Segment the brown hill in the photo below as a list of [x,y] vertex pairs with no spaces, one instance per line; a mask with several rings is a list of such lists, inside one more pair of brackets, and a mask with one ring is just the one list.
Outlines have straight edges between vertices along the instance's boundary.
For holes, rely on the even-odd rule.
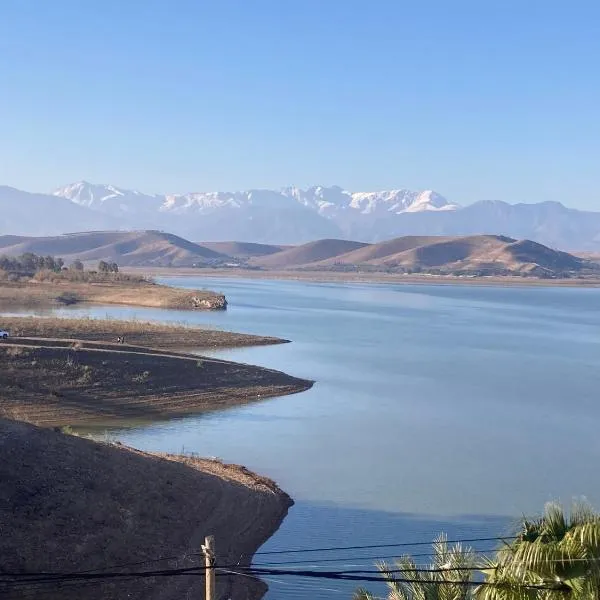
[[248,259],[246,258],[265,256],[277,253],[290,247],[288,246],[283,246],[263,244],[229,241],[231,242],[199,242],[200,245],[213,251],[222,254],[235,258]]
[[305,269],[384,271],[393,272],[430,272],[485,275],[525,274],[543,276],[549,276],[598,271],[597,265],[568,253],[557,251],[530,240],[517,240],[502,236],[484,235],[462,237],[408,236],[373,245],[339,256],[305,265]]
[[302,266],[321,261],[347,253],[368,246],[368,244],[346,240],[332,239],[324,239],[298,246],[292,247],[271,255],[252,259],[249,261],[251,265],[271,269],[287,269]]
[[434,236],[406,236],[374,244],[369,244],[341,255],[334,256],[320,262],[318,266],[323,267],[338,265],[356,265],[366,263],[400,253],[410,249],[447,238],[442,238]]
[[[7,598],[42,597],[49,600],[177,599],[203,597],[203,577],[191,576],[124,579],[109,578],[94,582],[75,580],[42,584],[26,584],[9,573],[95,573],[105,570],[122,572],[121,564],[133,570],[145,571],[202,566],[203,560],[198,554],[205,535],[215,535],[218,564],[248,565],[254,552],[277,528],[292,501],[274,483],[251,473],[242,467],[189,457],[151,455],[115,445],[99,443],[22,423],[0,419],[0,470],[2,510],[0,514],[0,552],[4,574],[0,586],[0,596]],[[218,577],[218,597],[258,599],[265,593],[265,585],[245,577]]]
[[52,237],[32,237],[0,236],[0,254],[15,255],[31,252],[40,255],[60,256],[68,263],[76,259],[91,263],[101,260],[116,262],[121,266],[190,266],[226,260],[227,256],[174,235],[156,231],[138,231],[130,232],[109,231],[105,232],[88,232],[68,234]]
[[396,253],[368,261],[372,265],[384,265],[390,267],[399,266],[420,267],[424,268],[431,267],[453,266],[460,262],[496,262],[501,252],[505,249],[507,245],[515,242],[515,240],[498,236],[482,236],[455,237],[441,237],[421,238],[426,242]]

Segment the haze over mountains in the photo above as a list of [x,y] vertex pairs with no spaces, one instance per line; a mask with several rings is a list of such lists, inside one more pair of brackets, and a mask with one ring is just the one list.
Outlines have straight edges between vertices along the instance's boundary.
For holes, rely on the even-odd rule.
[[235,268],[269,271],[328,271],[358,273],[420,273],[454,275],[519,275],[545,277],[577,277],[585,275],[598,277],[600,273],[599,265],[567,253],[554,250],[530,240],[517,240],[504,236],[482,235],[457,237],[431,236],[406,236],[375,244],[335,239],[323,239],[296,246],[280,246],[231,242],[197,244],[174,235],[156,231],[138,231],[134,232],[99,232],[77,233],[51,237],[0,236],[0,255],[18,255],[28,252],[40,255],[60,256],[68,264],[79,258],[93,268],[101,260],[116,262],[121,266],[156,267],[185,267],[230,269]]
[[580,211],[552,202],[513,205],[498,201],[483,201],[463,207],[430,190],[418,192],[403,189],[377,192],[348,192],[339,187],[286,188],[279,190],[261,190],[153,195],[111,186],[79,182],[60,188],[51,194],[33,194],[7,187],[0,187],[0,234],[47,235],[89,230],[131,230],[148,229],[168,231],[192,240],[219,241],[224,239],[269,244],[297,244],[325,238],[343,238],[372,243],[406,235],[439,235],[448,236],[486,234],[505,235],[519,239],[530,239],[555,248],[583,251],[600,251],[600,212]]

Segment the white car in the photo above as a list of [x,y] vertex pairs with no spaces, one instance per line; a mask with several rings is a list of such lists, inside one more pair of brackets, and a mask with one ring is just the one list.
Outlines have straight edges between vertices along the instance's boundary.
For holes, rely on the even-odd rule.
[[7,339],[10,335],[10,333],[8,331],[0,329],[0,339]]

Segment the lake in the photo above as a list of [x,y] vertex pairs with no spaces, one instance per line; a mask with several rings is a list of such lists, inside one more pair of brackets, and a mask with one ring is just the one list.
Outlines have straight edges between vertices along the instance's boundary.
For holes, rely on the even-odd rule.
[[[162,282],[190,288],[207,287],[226,294],[230,304],[227,312],[210,313],[115,307],[62,309],[62,313],[185,322],[244,332],[289,338],[292,344],[217,352],[219,357],[271,367],[318,382],[310,391],[218,413],[111,432],[124,442],[140,448],[173,452],[192,451],[245,465],[276,480],[297,502],[278,533],[264,546],[263,551],[322,546],[385,544],[430,540],[442,530],[452,537],[487,537],[506,533],[514,517],[539,512],[546,501],[584,496],[600,507],[600,480],[592,475],[600,458],[600,439],[596,432],[600,411],[600,289],[318,283],[236,279],[168,278]],[[269,599],[351,597],[354,583],[271,577]],[[336,568],[343,564],[372,565],[371,556],[401,554],[401,549],[296,555],[313,560],[316,568]],[[325,558],[340,558],[340,563],[318,563]],[[284,563],[295,555],[270,557]],[[488,543],[473,544],[483,550],[493,547]]]

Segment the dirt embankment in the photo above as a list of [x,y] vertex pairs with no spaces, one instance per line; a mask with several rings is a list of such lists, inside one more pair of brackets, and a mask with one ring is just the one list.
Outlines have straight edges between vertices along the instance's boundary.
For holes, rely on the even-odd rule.
[[[1,562],[0,595],[9,598],[43,597],[52,600],[86,599],[178,600],[182,598],[203,598],[204,577],[200,575],[142,578],[36,583],[10,578],[5,574],[29,572],[72,573],[77,571],[121,573],[195,567],[203,564],[200,547],[206,535],[215,535],[217,552],[216,562],[220,565],[248,565],[253,554],[278,528],[292,502],[272,481],[254,475],[243,468],[195,458],[151,455],[118,446],[103,444],[14,421],[0,420],[0,506],[0,550]],[[227,575],[218,578],[218,597],[255,600],[262,596],[266,588],[261,582],[245,577]]]
[[133,345],[173,350],[188,349],[203,349],[228,348],[286,343],[290,340],[265,336],[249,335],[211,329],[137,321],[128,321],[105,319],[86,319],[43,317],[0,317],[0,328],[8,330],[14,338],[33,337],[105,342],[115,342],[117,337],[124,337],[127,343]]
[[224,295],[205,290],[189,290],[161,285],[150,282],[136,283],[87,283],[64,281],[53,282],[32,280],[28,282],[1,282],[0,287],[0,308],[21,307],[51,307],[81,303],[129,305],[133,306],[187,310],[224,310],[228,306]]
[[302,391],[310,388],[313,382],[289,376],[281,372],[254,366],[168,351],[127,345],[45,339],[10,338],[0,342],[0,416],[46,425],[98,425],[149,421],[211,411]]

